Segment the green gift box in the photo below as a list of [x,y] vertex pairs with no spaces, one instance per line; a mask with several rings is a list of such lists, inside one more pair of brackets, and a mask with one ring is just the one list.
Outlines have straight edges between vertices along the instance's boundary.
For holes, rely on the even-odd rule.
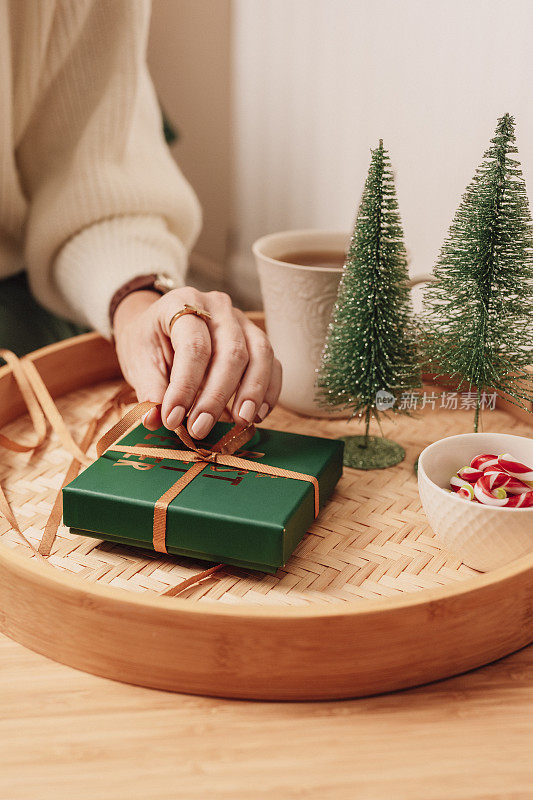
[[[166,524],[166,545],[168,553],[259,570],[272,573],[285,564],[315,518],[315,490],[311,482],[257,473],[250,470],[210,463],[168,506]],[[79,533],[139,548],[152,549],[154,503],[191,467],[191,462],[114,452],[112,447],[63,489],[63,522]],[[342,473],[343,441],[301,435],[260,428],[246,446],[234,454],[244,459],[313,476],[318,480],[320,508],[326,503]],[[153,434],[140,425],[120,440],[118,444],[183,450],[187,449],[175,434],[162,427]],[[218,422],[201,446],[210,448],[233,426]]]

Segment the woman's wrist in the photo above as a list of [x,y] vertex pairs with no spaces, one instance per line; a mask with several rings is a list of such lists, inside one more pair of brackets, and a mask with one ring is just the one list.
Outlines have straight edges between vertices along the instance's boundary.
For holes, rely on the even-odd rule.
[[138,275],[119,287],[111,299],[109,306],[109,316],[111,328],[114,329],[114,319],[118,306],[131,294],[143,291],[154,292],[161,296],[176,288],[175,280],[166,273],[148,273],[150,274]]
[[121,332],[131,321],[142,313],[161,297],[161,293],[154,290],[146,289],[131,292],[122,299],[116,308],[113,318],[113,333],[115,337],[119,336]]

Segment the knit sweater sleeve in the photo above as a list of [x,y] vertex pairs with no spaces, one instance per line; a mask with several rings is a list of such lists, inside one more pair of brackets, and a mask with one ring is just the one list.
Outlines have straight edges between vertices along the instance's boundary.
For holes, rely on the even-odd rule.
[[196,196],[172,159],[162,136],[160,111],[144,60],[149,19],[149,3],[144,0],[58,0],[53,24],[48,41],[39,97],[17,153],[21,179],[29,204],[25,248],[30,284],[35,295],[48,309],[110,335],[107,307],[117,288],[136,275],[164,271],[183,284],[188,253],[198,233],[202,216]]

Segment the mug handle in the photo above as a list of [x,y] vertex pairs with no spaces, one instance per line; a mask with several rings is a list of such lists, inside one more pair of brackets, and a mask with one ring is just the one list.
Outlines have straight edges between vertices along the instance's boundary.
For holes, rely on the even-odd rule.
[[429,273],[428,274],[424,274],[416,277],[409,280],[409,284],[410,288],[412,288],[422,283],[431,282],[434,280],[434,276]]

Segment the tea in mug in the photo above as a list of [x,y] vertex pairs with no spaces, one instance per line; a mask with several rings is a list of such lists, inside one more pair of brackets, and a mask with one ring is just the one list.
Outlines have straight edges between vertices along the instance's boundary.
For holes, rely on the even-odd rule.
[[340,251],[302,251],[290,252],[279,256],[276,260],[295,265],[306,267],[312,267],[326,269],[342,269],[345,261],[345,253]]

